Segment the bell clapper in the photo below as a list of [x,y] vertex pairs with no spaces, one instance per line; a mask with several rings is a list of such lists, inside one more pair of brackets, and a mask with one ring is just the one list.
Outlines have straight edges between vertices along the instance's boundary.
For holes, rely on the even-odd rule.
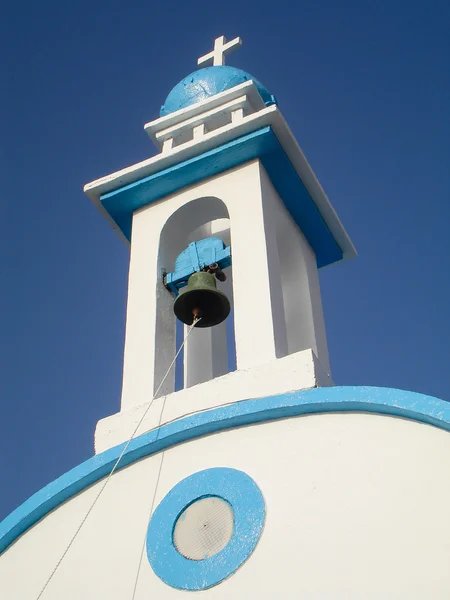
[[196,324],[200,321],[202,317],[202,313],[200,309],[199,308],[195,308],[192,310],[193,318],[194,316],[193,323],[194,328]]

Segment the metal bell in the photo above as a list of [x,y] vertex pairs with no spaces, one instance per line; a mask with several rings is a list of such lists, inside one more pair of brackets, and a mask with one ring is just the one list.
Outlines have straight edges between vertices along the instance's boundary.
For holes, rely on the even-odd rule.
[[196,326],[202,328],[214,326],[225,320],[229,314],[230,310],[230,303],[226,295],[217,289],[214,274],[207,272],[196,272],[190,276],[187,286],[183,292],[176,298],[174,305],[174,311],[177,318],[184,323],[188,325],[192,325],[195,316],[202,317]]

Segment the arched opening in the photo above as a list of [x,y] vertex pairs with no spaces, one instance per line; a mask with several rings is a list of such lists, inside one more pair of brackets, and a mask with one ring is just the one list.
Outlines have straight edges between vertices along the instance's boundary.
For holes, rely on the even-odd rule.
[[[173,312],[174,297],[163,285],[163,273],[172,272],[178,255],[192,242],[213,236],[221,239],[226,246],[230,246],[230,221],[228,211],[224,202],[215,197],[202,197],[186,203],[170,216],[161,232],[158,257],[158,270],[160,275],[156,292],[157,310],[155,361],[155,382],[160,382],[187,334],[188,328],[177,320]],[[222,323],[212,328],[194,329],[179,356],[175,368],[169,376],[167,384],[161,390],[158,395],[192,386],[225,374],[236,368],[233,309],[229,317]],[[232,266],[224,270],[228,278],[224,283],[217,281],[217,287],[226,294],[233,306]]]

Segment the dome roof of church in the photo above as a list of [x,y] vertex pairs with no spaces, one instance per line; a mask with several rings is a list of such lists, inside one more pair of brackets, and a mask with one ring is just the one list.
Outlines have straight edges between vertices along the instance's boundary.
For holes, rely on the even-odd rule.
[[195,71],[186,77],[173,88],[167,97],[164,104],[161,108],[160,113],[161,117],[204,100],[210,97],[250,80],[254,82],[262,98],[266,105],[275,104],[276,100],[263,85],[248,73],[240,69],[229,66],[210,66]]

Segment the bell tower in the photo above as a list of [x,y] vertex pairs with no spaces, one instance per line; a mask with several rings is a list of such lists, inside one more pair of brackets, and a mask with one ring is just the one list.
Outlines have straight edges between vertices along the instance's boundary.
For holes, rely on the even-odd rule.
[[[99,422],[96,433],[97,452],[127,439],[140,408],[150,402],[174,359],[181,340],[197,314],[200,318],[157,396],[166,396],[168,415],[175,419],[180,414],[272,393],[332,385],[318,275],[318,269],[356,255],[351,242],[282,115],[275,98],[259,81],[240,69],[224,65],[224,55],[241,44],[240,37],[228,42],[223,37],[216,39],[213,51],[198,59],[200,65],[213,63],[192,73],[173,88],[162,107],[159,118],[145,125],[145,130],[157,148],[157,155],[86,185],[84,190],[130,248],[130,259],[121,412]],[[150,415],[144,428],[155,426]],[[204,302],[201,310],[194,304]]]

